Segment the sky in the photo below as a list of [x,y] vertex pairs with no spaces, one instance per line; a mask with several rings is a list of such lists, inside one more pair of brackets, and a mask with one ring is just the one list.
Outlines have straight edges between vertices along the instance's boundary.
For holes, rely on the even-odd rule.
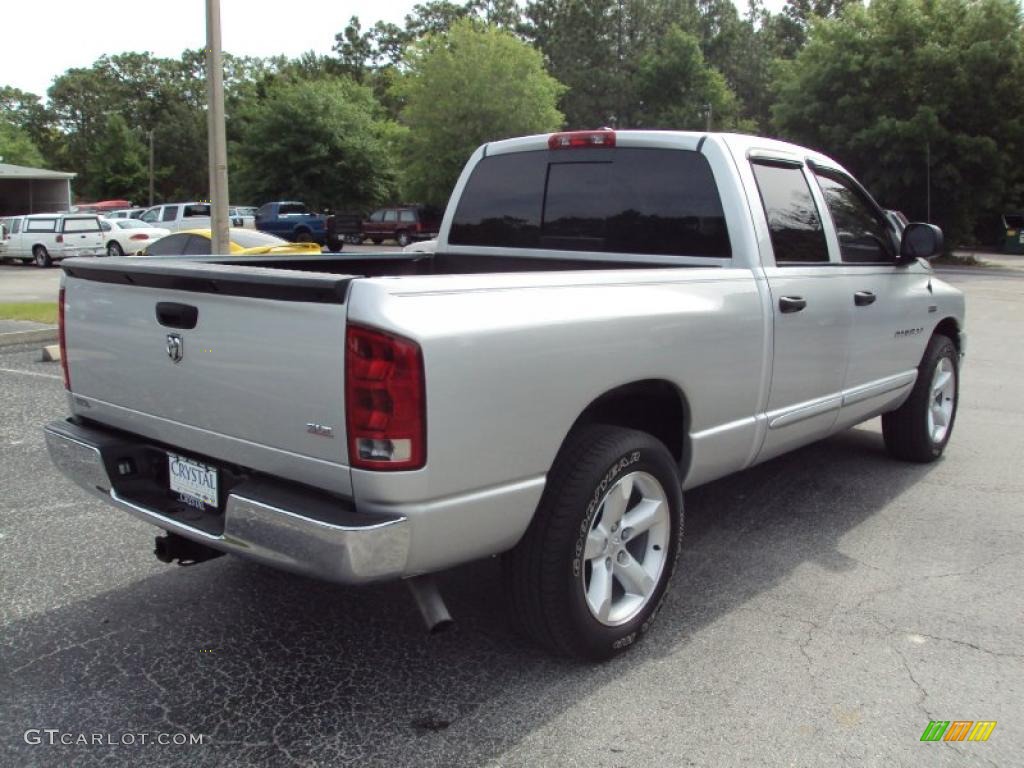
[[[0,22],[0,85],[9,85],[43,96],[55,77],[71,67],[88,67],[103,54],[149,51],[158,56],[177,58],[184,49],[205,47],[205,0],[33,0],[4,0]],[[310,50],[323,54],[331,53],[335,34],[343,30],[351,16],[358,16],[364,30],[380,19],[400,24],[417,0],[221,0],[222,49],[233,54],[264,57],[280,54],[293,57]],[[785,0],[768,0],[768,9],[777,10]]]

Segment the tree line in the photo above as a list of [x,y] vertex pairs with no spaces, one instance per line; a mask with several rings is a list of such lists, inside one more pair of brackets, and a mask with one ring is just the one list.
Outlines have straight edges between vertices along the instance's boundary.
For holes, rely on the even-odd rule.
[[[333,54],[263,58],[224,56],[231,195],[239,204],[295,197],[315,206],[351,211],[401,199],[443,204],[472,149],[486,141],[553,130],[603,127],[741,131],[794,140],[836,157],[865,182],[882,204],[923,220],[930,214],[955,242],[986,235],[992,215],[1024,206],[1024,28],[1017,0],[874,0],[868,7],[855,0],[788,0],[781,13],[769,13],[760,0],[751,0],[742,14],[730,0],[470,0],[464,4],[432,0],[414,7],[402,25],[380,22],[365,30],[356,16],[337,34]],[[7,86],[0,88],[0,154],[6,162],[76,171],[75,193],[82,199],[124,198],[147,202],[149,144],[153,144],[155,201],[206,197],[205,57],[200,49],[172,59],[139,52],[103,56],[90,67],[70,69],[54,79],[46,98]]]

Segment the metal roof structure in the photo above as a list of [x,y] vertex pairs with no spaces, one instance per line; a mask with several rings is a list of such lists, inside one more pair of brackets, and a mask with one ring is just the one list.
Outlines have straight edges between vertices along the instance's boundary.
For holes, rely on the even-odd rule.
[[8,179],[27,180],[70,180],[76,177],[78,174],[51,170],[34,168],[3,163],[0,163],[0,180]]

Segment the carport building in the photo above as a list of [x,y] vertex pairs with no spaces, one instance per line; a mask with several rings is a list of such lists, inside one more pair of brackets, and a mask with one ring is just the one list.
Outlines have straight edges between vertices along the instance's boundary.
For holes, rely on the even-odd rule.
[[44,212],[67,211],[71,204],[71,181],[77,174],[0,163],[0,216],[4,216]]

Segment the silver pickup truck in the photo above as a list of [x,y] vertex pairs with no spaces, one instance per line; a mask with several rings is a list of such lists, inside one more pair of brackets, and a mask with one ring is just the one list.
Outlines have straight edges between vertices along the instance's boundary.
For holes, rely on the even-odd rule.
[[940,457],[953,429],[965,340],[963,295],[934,276],[926,260],[942,250],[942,233],[928,224],[909,224],[900,236],[868,193],[834,160],[800,147],[756,137],[699,133],[588,131],[519,138],[480,146],[462,173],[445,214],[436,253],[232,258],[70,260],[64,263],[60,305],[63,364],[71,418],[45,427],[50,455],[60,469],[89,492],[164,530],[155,547],[161,560],[193,563],[226,552],[284,569],[348,584],[405,578],[430,627],[450,620],[431,574],[474,559],[502,554],[510,605],[525,632],[556,653],[606,659],[638,640],[653,620],[675,567],[683,526],[683,492],[882,414],[886,448],[897,458],[924,463]]

